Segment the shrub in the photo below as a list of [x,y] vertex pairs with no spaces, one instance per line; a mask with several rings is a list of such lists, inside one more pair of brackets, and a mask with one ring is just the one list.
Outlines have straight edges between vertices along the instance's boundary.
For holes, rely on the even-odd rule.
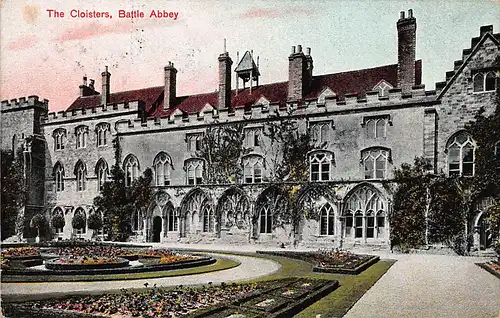
[[80,229],[85,228],[86,223],[85,220],[84,216],[81,214],[76,214],[73,218],[72,223],[72,227],[75,229]]
[[91,229],[95,231],[101,229],[103,226],[103,221],[101,215],[97,213],[91,213],[88,219],[88,225],[89,229]]
[[60,214],[57,214],[53,216],[51,220],[52,227],[56,228],[57,229],[63,228],[65,225],[65,221],[64,217]]

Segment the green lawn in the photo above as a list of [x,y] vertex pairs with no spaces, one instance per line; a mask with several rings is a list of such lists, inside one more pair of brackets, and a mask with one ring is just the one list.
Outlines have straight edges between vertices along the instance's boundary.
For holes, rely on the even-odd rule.
[[[323,317],[342,317],[357,301],[396,261],[390,260],[382,260],[376,263],[358,275],[334,274],[312,272],[312,265],[306,262],[283,257],[272,256],[266,255],[265,257],[279,262],[282,266],[278,272],[272,275],[252,281],[260,281],[284,278],[292,276],[338,280],[341,286],[338,289],[321,299],[294,317],[303,318],[315,317],[319,314]],[[260,253],[257,257],[264,257]]]

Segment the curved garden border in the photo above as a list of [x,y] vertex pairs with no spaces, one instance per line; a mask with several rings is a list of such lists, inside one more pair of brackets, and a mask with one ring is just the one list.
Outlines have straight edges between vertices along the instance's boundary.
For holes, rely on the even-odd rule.
[[[173,270],[184,269],[201,266],[214,264],[217,260],[212,257],[202,257],[198,259],[167,264],[146,265],[134,267],[110,268],[93,268],[73,269],[55,270],[47,269],[49,270],[19,269],[6,269],[2,270],[2,275],[27,275],[31,276],[60,275],[96,275],[119,274],[128,274],[158,271]],[[106,266],[111,264],[102,264]]]

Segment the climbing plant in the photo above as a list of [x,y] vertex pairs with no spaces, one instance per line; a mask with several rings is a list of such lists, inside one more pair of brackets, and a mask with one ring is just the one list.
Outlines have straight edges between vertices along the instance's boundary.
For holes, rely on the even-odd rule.
[[457,179],[449,178],[442,174],[436,175],[428,173],[432,168],[430,161],[424,158],[416,158],[413,165],[405,163],[394,171],[395,179],[397,186],[394,196],[394,205],[389,217],[391,228],[391,245],[414,247],[435,243],[445,243],[460,253],[465,253],[463,244],[466,216],[466,196]]
[[[1,217],[1,238],[4,239],[15,234],[22,234],[24,221],[17,225],[19,212],[25,204],[26,194],[26,188],[24,174],[24,164],[22,148],[19,148],[15,157],[13,152],[4,150],[1,151],[1,180],[0,184],[1,188],[1,201],[2,203],[0,211]],[[22,231],[20,233],[16,230]]]
[[242,170],[240,162],[241,157],[250,151],[244,147],[244,123],[232,123],[219,126],[209,126],[204,133],[201,144],[201,149],[195,153],[197,156],[204,159],[206,163],[206,167],[204,177],[205,183],[212,184],[217,184],[238,183],[242,178]]

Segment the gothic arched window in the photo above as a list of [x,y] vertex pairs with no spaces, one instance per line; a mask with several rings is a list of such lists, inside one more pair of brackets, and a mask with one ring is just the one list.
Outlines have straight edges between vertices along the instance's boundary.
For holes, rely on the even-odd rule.
[[127,156],[127,157],[124,162],[125,182],[126,186],[131,186],[134,180],[135,181],[139,176],[139,163],[136,157],[132,155]]
[[203,232],[214,232],[215,229],[214,224],[215,219],[213,209],[211,205],[206,205],[203,210]]
[[333,162],[333,153],[326,151],[315,151],[310,154],[310,181],[327,181],[331,180],[331,169]]
[[272,217],[271,212],[268,206],[266,205],[260,209],[260,233],[272,233]]
[[83,162],[82,161],[78,161],[75,167],[75,172],[77,185],[76,190],[79,191],[84,191],[86,188],[86,168]]
[[186,173],[187,179],[187,184],[190,185],[195,185],[202,184],[203,182],[203,177],[204,163],[202,159],[198,159],[194,158],[186,161],[185,166]]
[[334,235],[334,210],[330,204],[326,203],[322,208],[321,210],[320,225],[320,235]]
[[475,149],[476,145],[470,134],[467,132],[463,131],[456,134],[450,138],[447,144],[448,164],[448,170],[449,176],[473,176],[475,168]]
[[60,192],[64,191],[64,169],[61,163],[57,162],[54,168],[55,184],[56,192]]
[[244,182],[247,183],[261,183],[263,178],[263,157],[256,155],[250,155],[243,158],[243,162]]
[[158,186],[170,185],[170,172],[172,163],[171,160],[170,156],[163,152],[160,152],[156,157],[153,162],[155,174],[156,184]]
[[97,190],[100,191],[107,180],[108,172],[108,167],[106,162],[102,159],[100,159],[97,164],[96,166],[97,184]]
[[109,127],[110,127],[108,123],[100,123],[96,125],[96,129],[97,145],[98,147],[105,146],[107,145],[109,137],[108,138],[109,130],[110,130]]
[[87,139],[88,133],[88,127],[86,126],[79,126],[75,129],[76,141],[76,148],[85,148],[86,146]]
[[387,178],[387,173],[389,162],[390,153],[387,149],[377,148],[370,148],[372,149],[362,150],[362,159],[364,170],[364,175],[365,179],[383,179]]

